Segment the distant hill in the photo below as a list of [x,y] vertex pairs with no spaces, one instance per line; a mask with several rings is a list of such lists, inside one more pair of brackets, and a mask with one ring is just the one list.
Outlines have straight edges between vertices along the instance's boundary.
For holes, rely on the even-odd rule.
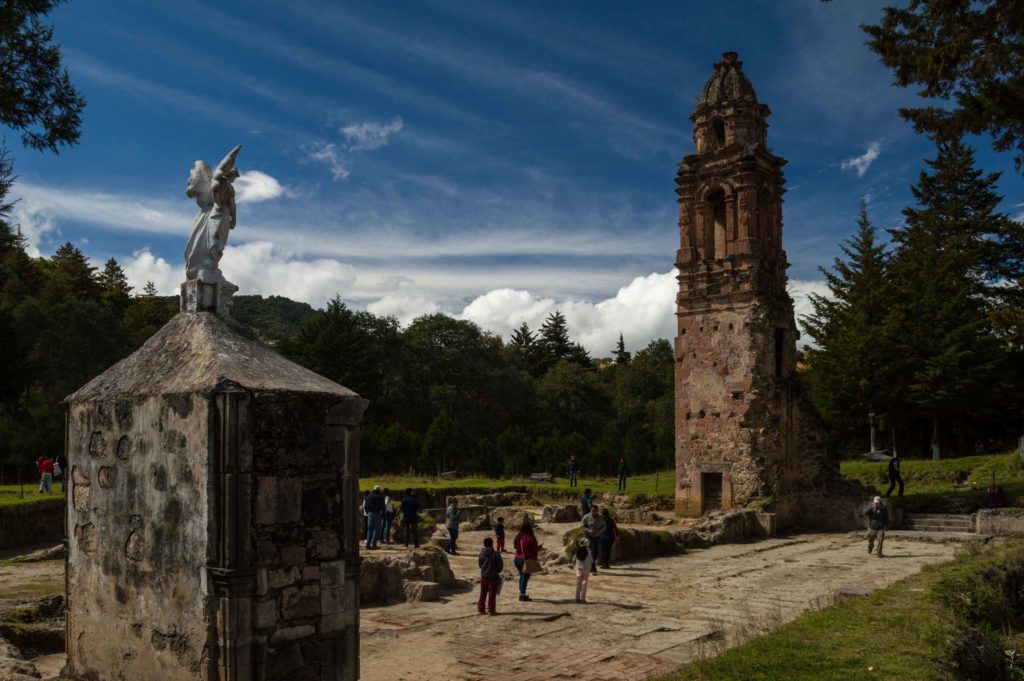
[[262,338],[275,344],[296,333],[304,321],[316,311],[309,304],[274,295],[264,298],[259,295],[235,295],[232,300],[231,316],[240,323],[250,327]]
[[[231,315],[237,322],[252,329],[260,338],[273,344],[277,344],[287,337],[297,332],[302,323],[316,311],[308,303],[294,301],[282,296],[271,296],[264,298],[259,295],[236,295],[232,298]],[[159,296],[160,300],[165,301],[177,309],[179,302],[178,296]]]

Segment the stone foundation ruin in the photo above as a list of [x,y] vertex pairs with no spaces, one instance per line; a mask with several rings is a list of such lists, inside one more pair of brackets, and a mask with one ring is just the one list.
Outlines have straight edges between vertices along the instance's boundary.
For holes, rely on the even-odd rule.
[[690,517],[755,503],[775,513],[779,529],[799,523],[848,529],[861,523],[855,512],[843,508],[837,515],[828,510],[842,496],[856,509],[866,493],[853,483],[847,484],[827,461],[817,415],[801,391],[796,375],[796,341],[799,336],[786,286],[788,265],[782,242],[783,159],[771,153],[767,145],[768,107],[760,103],[734,52],[726,52],[706,84],[693,114],[695,153],[682,158],[677,175],[680,241],[676,259],[678,275],[676,358],[676,512]]

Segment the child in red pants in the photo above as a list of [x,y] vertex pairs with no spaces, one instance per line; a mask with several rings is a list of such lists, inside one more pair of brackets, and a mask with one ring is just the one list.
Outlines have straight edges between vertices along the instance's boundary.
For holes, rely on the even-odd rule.
[[499,553],[494,550],[492,538],[486,537],[483,542],[484,547],[480,553],[478,561],[481,572],[480,591],[477,607],[478,612],[482,614],[486,612],[491,615],[496,615],[496,597],[499,582],[503,568],[503,562]]

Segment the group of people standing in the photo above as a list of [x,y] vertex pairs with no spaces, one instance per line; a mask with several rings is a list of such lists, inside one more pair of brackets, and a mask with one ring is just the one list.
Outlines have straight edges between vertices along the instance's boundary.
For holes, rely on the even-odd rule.
[[[567,475],[570,487],[578,487],[578,477],[581,469],[580,465],[575,456],[570,456],[566,465]],[[622,492],[626,491],[626,484],[627,478],[632,474],[624,459],[621,456],[618,465],[617,463],[616,471],[618,479],[618,491]]]
[[[366,529],[365,534],[366,549],[377,549],[381,545],[392,545],[392,529],[395,523],[396,514],[389,489],[374,485],[372,491],[364,498],[362,507]],[[419,504],[414,495],[412,488],[408,488],[399,505],[397,513],[401,515],[401,522],[404,532],[404,543],[407,548],[411,539],[415,547],[419,549]]]
[[[604,569],[610,568],[610,557],[615,540],[619,537],[619,528],[607,509],[600,510],[591,500],[588,489],[586,510],[581,521],[581,536],[572,557],[572,563],[576,576],[576,603],[586,603],[587,590],[590,576],[598,572],[598,566]],[[481,613],[495,614],[496,598],[502,588],[503,552],[505,537],[504,519],[499,517],[494,526],[495,538],[485,537],[478,559],[480,570],[480,592],[476,609]],[[539,561],[539,552],[543,547],[537,540],[533,525],[526,518],[513,540],[514,555],[513,564],[518,574],[518,601],[531,601],[527,591],[530,579],[533,574],[543,571],[543,567]]]

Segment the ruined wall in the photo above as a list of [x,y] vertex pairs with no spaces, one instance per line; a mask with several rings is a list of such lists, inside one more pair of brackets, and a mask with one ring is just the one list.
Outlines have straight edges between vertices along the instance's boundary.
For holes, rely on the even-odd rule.
[[196,395],[71,405],[69,409],[66,438],[70,482],[68,513],[69,550],[67,562],[67,645],[72,673],[106,679],[197,679],[207,651],[207,601],[203,596],[201,564],[207,550],[208,495],[207,486],[209,405]]
[[256,585],[253,636],[265,647],[266,679],[296,680],[351,679],[358,678],[358,605],[359,571],[357,516],[358,446],[348,403],[329,396],[256,394],[252,402],[255,488],[252,510],[252,538],[255,548]]

